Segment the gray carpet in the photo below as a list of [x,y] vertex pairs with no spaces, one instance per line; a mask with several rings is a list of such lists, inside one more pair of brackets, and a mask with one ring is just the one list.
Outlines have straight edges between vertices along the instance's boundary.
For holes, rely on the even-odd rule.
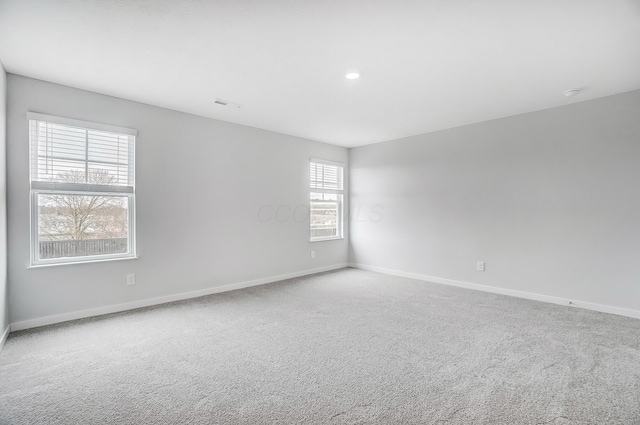
[[0,357],[0,424],[615,424],[640,424],[640,320],[415,281],[352,269],[343,270],[134,311],[12,333]]

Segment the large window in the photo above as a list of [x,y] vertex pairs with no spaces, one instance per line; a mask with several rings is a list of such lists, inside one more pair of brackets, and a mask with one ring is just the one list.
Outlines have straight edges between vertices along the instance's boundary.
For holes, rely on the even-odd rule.
[[312,159],[310,163],[310,241],[317,241],[342,238],[343,232],[343,165],[338,163]]
[[33,113],[29,113],[30,138],[31,244],[31,265],[38,265],[93,261],[98,260],[135,257],[135,203],[134,160],[135,130],[103,125]]

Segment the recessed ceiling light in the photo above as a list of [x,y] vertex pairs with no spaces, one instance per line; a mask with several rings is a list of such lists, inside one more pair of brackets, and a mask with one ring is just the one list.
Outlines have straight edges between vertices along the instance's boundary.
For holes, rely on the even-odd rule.
[[358,79],[360,76],[360,74],[356,72],[347,73],[345,77],[350,80]]
[[571,97],[575,96],[580,93],[580,89],[572,89],[564,92],[564,95],[567,97]]

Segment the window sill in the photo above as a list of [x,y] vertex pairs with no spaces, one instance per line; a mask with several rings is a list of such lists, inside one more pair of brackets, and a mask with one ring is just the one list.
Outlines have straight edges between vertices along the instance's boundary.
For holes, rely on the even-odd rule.
[[106,258],[94,259],[90,259],[78,261],[69,261],[50,263],[46,263],[34,264],[27,267],[27,269],[35,269],[51,267],[71,265],[86,264],[106,262],[126,260],[136,260],[140,257],[136,256],[129,256],[125,257]]
[[308,241],[312,243],[315,242],[319,242],[335,240],[341,240],[345,238],[343,237],[330,237],[328,238],[315,239],[311,239]]

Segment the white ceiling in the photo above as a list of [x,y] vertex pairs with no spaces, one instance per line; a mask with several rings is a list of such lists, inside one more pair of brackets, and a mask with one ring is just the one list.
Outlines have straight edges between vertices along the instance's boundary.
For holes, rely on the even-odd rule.
[[[8,72],[208,117],[233,122],[348,147],[378,142],[577,102],[640,88],[640,0],[172,0],[0,0],[0,58]],[[214,104],[215,97],[243,104],[239,110]],[[561,94],[571,88],[584,88],[580,95],[568,99]],[[362,78],[350,82],[343,77],[350,70],[359,70]]]

